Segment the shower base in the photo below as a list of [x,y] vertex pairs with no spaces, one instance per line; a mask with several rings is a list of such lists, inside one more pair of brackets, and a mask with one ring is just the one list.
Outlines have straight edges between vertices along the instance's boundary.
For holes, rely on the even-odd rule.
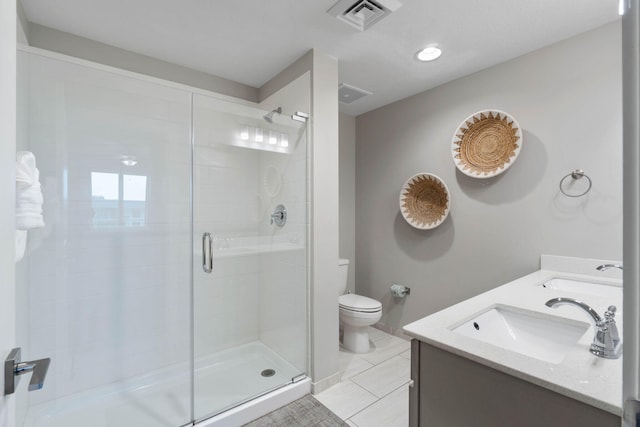
[[[256,341],[197,359],[195,369],[194,394],[195,418],[200,419],[217,414],[221,414],[202,422],[201,426],[224,426],[247,422],[308,393],[309,380],[291,385],[291,379],[301,372],[260,342]],[[115,384],[104,386],[36,405],[28,409],[24,427],[70,427],[90,425],[94,427],[145,427],[168,426],[175,427],[190,424],[191,416],[190,393],[191,379],[185,364]],[[262,376],[262,372],[270,369],[276,372],[272,375]]]

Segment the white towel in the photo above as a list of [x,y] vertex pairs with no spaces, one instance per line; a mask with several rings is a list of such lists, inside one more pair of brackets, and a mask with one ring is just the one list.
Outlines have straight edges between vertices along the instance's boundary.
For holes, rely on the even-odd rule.
[[27,232],[26,230],[15,230],[15,263],[19,262],[24,256],[25,250],[26,250]]
[[17,153],[16,168],[16,230],[26,230],[44,227],[42,212],[43,197],[39,180],[39,172],[36,166],[35,156],[31,152],[25,151],[21,151]]

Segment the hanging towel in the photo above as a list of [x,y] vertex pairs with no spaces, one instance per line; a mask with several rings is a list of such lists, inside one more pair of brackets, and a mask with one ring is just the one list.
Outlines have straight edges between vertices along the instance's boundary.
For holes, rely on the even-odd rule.
[[26,248],[27,234],[27,230],[35,228],[40,228],[44,227],[44,223],[42,213],[43,197],[39,180],[39,172],[36,166],[35,156],[31,152],[25,151],[21,151],[16,154],[16,215],[15,220],[16,224],[15,243],[15,262],[19,261],[23,258]]
[[16,230],[26,230],[44,227],[44,223],[42,213],[43,198],[39,178],[39,172],[36,166],[35,156],[31,152],[25,151],[21,151],[17,153],[16,168]]
[[26,249],[27,231],[25,230],[15,230],[15,263],[19,262],[24,256],[25,250]]

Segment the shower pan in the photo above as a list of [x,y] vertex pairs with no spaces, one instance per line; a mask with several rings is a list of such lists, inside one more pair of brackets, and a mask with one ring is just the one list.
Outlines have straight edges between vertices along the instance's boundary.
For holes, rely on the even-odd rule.
[[[183,426],[197,423],[307,378],[308,366],[308,242],[307,143],[306,124],[292,119],[285,103],[280,108],[281,114],[273,114],[275,106],[261,108],[254,104],[35,49],[23,48],[19,53],[18,149],[32,151],[36,156],[44,197],[45,228],[29,232],[26,257],[16,265],[18,313],[17,338],[24,359],[52,358],[43,389],[29,393],[23,383],[16,389],[17,425],[26,427],[93,426]],[[270,224],[272,211],[280,204],[287,206],[288,221],[281,228]]]

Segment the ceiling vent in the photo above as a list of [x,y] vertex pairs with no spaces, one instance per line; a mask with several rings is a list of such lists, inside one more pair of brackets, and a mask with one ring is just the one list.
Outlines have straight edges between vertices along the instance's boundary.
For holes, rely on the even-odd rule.
[[326,12],[363,32],[379,21],[399,8],[402,4],[397,0],[341,0]]
[[358,88],[344,83],[340,83],[339,88],[339,102],[346,104],[350,104],[361,98],[372,94],[373,93]]

